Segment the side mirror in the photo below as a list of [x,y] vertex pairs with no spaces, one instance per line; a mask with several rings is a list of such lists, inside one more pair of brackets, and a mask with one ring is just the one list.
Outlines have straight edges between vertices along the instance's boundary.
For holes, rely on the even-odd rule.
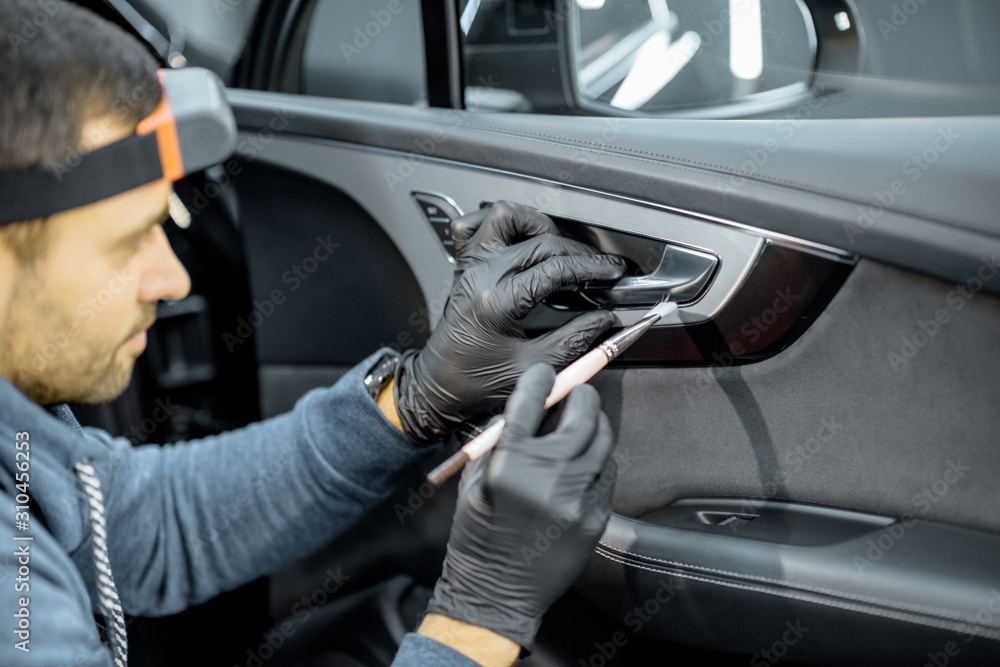
[[802,0],[585,0],[568,0],[568,38],[570,75],[577,103],[583,109],[611,115],[668,115],[681,110],[705,117],[751,114],[755,106],[774,108],[808,92],[817,58],[817,35],[811,12]]
[[468,109],[573,115],[604,115],[646,117],[737,118],[794,108],[818,93],[841,92],[860,65],[861,41],[850,0],[458,0]]

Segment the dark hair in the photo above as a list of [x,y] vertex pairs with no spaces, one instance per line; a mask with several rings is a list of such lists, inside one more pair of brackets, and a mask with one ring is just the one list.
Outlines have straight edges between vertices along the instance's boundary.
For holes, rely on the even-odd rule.
[[[83,128],[89,120],[105,117],[116,125],[132,129],[157,106],[163,93],[156,79],[157,62],[139,41],[117,26],[78,6],[59,0],[1,0],[0,5],[0,170],[40,167],[54,169],[74,156],[84,141]],[[0,237],[5,239],[20,253],[18,238],[43,240],[43,233],[19,231],[18,227],[38,224],[38,220],[0,227]]]

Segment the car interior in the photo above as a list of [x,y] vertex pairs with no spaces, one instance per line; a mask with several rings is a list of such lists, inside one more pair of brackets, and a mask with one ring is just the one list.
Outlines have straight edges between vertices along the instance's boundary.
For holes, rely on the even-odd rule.
[[[283,413],[313,387],[327,386],[382,345],[402,350],[423,346],[447,303],[455,263],[450,221],[498,200],[527,204],[551,216],[563,234],[627,259],[628,274],[613,284],[581,284],[555,292],[524,318],[528,336],[542,335],[588,309],[608,309],[617,329],[633,324],[666,294],[680,307],[592,380],[616,434],[619,463],[612,519],[578,582],[546,615],[535,651],[520,662],[537,667],[632,666],[714,660],[720,664],[903,665],[995,665],[1000,663],[1000,415],[998,404],[1000,305],[1000,4],[988,0],[615,0],[81,0],[145,41],[166,67],[205,66],[223,78],[239,129],[239,148],[230,160],[176,183],[192,224],[168,227],[170,241],[192,277],[192,296],[163,305],[129,390],[112,404],[75,407],[80,419],[145,446],[198,438]],[[417,626],[441,566],[458,484],[429,486],[424,475],[460,444],[456,437],[352,529],[304,560],[174,617],[132,619],[129,632],[132,664],[388,666],[404,634]],[[219,507],[203,529],[219,531],[232,507]],[[190,655],[192,635],[206,648]]]

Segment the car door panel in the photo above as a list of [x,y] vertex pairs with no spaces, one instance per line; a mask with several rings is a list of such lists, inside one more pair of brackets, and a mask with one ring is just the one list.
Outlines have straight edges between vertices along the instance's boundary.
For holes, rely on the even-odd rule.
[[235,167],[240,172],[234,188],[240,203],[240,221],[249,274],[252,309],[222,333],[228,350],[253,344],[259,368],[259,386],[262,414],[266,417],[286,412],[310,388],[332,384],[349,368],[368,355],[379,341],[404,347],[422,346],[429,330],[408,319],[425,308],[422,292],[397,247],[356,201],[340,191],[318,181],[250,161]]
[[[951,286],[863,259],[817,321],[785,352],[759,363],[743,366],[678,369],[609,369],[592,381],[604,390],[605,406],[619,430],[620,446],[635,453],[636,466],[623,472],[616,507],[630,516],[639,516],[703,489],[720,496],[776,497],[858,509],[894,516],[920,513],[921,517],[1000,533],[998,517],[981,509],[998,504],[996,434],[1000,421],[990,387],[1000,367],[992,351],[1000,318],[1000,301],[985,294],[964,302],[957,312],[946,301]],[[927,342],[909,359],[903,356],[906,343],[942,309],[949,309],[953,320],[939,327],[935,336],[915,336]],[[975,465],[944,493],[923,494],[960,459],[963,466]]]
[[[609,370],[594,381],[618,430],[622,462],[615,497],[615,511],[634,520],[615,517],[577,589],[619,618],[654,595],[663,575],[693,579],[680,598],[688,601],[665,609],[649,629],[664,638],[752,653],[762,637],[777,636],[784,620],[821,630],[799,641],[787,657],[822,664],[906,664],[953,641],[964,648],[961,664],[991,664],[998,656],[1000,546],[994,513],[982,509],[997,506],[996,410],[989,387],[999,368],[991,349],[1000,309],[996,299],[982,295],[970,301],[897,373],[886,356],[944,304],[950,286],[862,260],[824,313],[789,349],[762,363],[732,368],[676,369],[667,380],[650,369]],[[768,498],[861,510],[875,517],[893,517],[852,537],[828,536],[828,545],[797,544],[806,526],[791,524],[779,544],[750,538]],[[706,497],[729,500],[725,510],[703,503],[715,515],[697,522],[673,519],[664,526],[651,523],[661,508],[673,508],[679,500]],[[976,638],[975,651],[965,651],[966,638]]]
[[[241,131],[240,149],[218,184],[244,243],[249,286],[215,315],[232,366],[256,364],[262,416],[279,414],[313,386],[327,385],[378,345],[420,347],[440,318],[453,280],[447,218],[505,198],[549,213],[564,233],[628,257],[632,279],[651,273],[672,248],[715,258],[716,264],[677,312],[593,380],[617,435],[618,471],[611,522],[582,576],[548,616],[530,664],[542,667],[705,660],[708,652],[683,649],[681,644],[734,652],[727,664],[769,664],[790,658],[816,664],[996,664],[1000,659],[1000,551],[996,387],[1000,361],[993,342],[1000,319],[999,119],[996,115],[932,117],[931,113],[995,113],[997,94],[973,47],[939,60],[919,83],[926,59],[911,57],[927,32],[912,28],[873,41],[877,20],[897,5],[810,0],[798,6],[824,27],[817,64],[838,63],[816,75],[790,109],[771,109],[769,121],[711,118],[611,118],[469,111],[436,107],[463,105],[458,4],[429,2],[399,21],[357,2],[346,15],[337,3],[284,1],[243,7],[242,21],[256,26],[239,63],[226,62],[234,83],[262,89],[228,91]],[[351,574],[342,595],[312,619],[275,665],[292,654],[383,665],[422,609],[447,539],[455,488],[431,489],[418,469],[359,524],[319,552],[270,578],[271,613],[278,628],[341,567]],[[404,87],[387,87],[375,78],[394,60],[392,38],[383,38],[354,64],[343,47],[361,31],[388,32],[406,25]],[[606,285],[558,293],[524,320],[531,336],[571,319]],[[942,4],[912,20],[938,22],[938,41],[983,36],[971,17],[996,13],[990,3],[963,2],[952,16]],[[525,108],[478,70],[464,96],[480,109]],[[390,102],[426,98],[432,107],[330,99],[274,91],[334,94],[353,79],[361,95]],[[178,186],[193,212],[216,206],[199,177]],[[478,48],[503,65],[505,82],[523,68],[512,52]],[[618,326],[634,323],[647,308],[613,308]],[[418,192],[449,204],[446,218],[430,215]],[[553,77],[570,56],[546,41]],[[551,100],[568,99],[572,81],[546,87]],[[336,23],[342,43],[324,28],[335,15],[350,18]],[[174,33],[155,48],[164,56],[176,46]],[[365,621],[348,621],[363,606]],[[954,70],[970,81],[947,81]]]
[[[795,628],[785,658],[819,664],[918,664],[927,651],[952,641],[963,648],[962,665],[997,657],[996,641],[1000,634],[992,608],[1000,609],[998,592],[981,587],[984,581],[995,581],[1000,558],[1000,539],[996,535],[914,519],[899,521],[888,517],[793,503],[739,501],[695,498],[637,521],[614,515],[577,589],[597,605],[620,618],[659,595],[664,608],[644,624],[645,631],[665,639],[750,654],[760,649],[763,638],[780,638],[786,629]],[[741,524],[718,521],[726,515],[747,517]],[[831,643],[845,650],[831,651]]]
[[[415,191],[439,193],[467,212],[486,200],[509,199],[534,205],[556,217],[711,252],[721,258],[719,272],[703,296],[667,325],[699,354],[673,357],[664,337],[594,379],[618,436],[620,461],[612,524],[576,588],[603,611],[621,620],[632,606],[654,598],[664,575],[687,578],[685,593],[642,632],[672,641],[746,653],[786,621],[807,619],[812,632],[799,640],[794,655],[811,662],[886,664],[890,656],[916,655],[958,635],[978,640],[963,660],[997,655],[1000,614],[976,620],[1000,582],[995,554],[1000,525],[983,507],[997,505],[1000,464],[993,435],[1000,425],[989,388],[1000,368],[992,347],[1000,317],[999,287],[980,272],[998,241],[996,223],[986,218],[997,170],[985,161],[991,142],[954,144],[897,208],[885,207],[877,222],[861,227],[856,219],[879,176],[892,177],[942,122],[956,133],[979,137],[993,119],[933,119],[872,129],[848,120],[812,123],[766,162],[767,173],[740,174],[740,158],[774,132],[774,122],[729,124],[558,119],[528,116],[488,116],[233,91],[230,95],[243,131],[253,134],[277,104],[295,115],[285,136],[276,138],[259,159],[349,192],[400,249],[422,290],[432,327],[445,301],[452,267],[438,237],[410,196]],[[699,498],[727,499],[741,510],[718,521],[758,522],[766,500],[855,511],[865,529],[821,546],[800,546],[795,541],[826,529],[807,512],[777,541],[761,542],[739,534],[704,535],[704,526],[659,526],[643,518]],[[804,297],[814,308],[794,312],[795,336],[772,339],[777,310]],[[862,156],[840,149],[847,132],[872,132],[871,152]],[[754,272],[767,252],[789,252],[789,263],[772,272]],[[781,342],[757,357],[737,353],[761,339]],[[616,309],[619,325],[634,322],[644,309]],[[739,315],[720,332],[724,311],[737,305]],[[966,292],[930,275],[967,283]],[[696,367],[657,368],[680,361]],[[851,649],[832,649],[851,639]],[[611,143],[599,137],[617,131]]]
[[[719,259],[719,266],[706,291],[693,302],[683,304],[676,323],[685,327],[659,327],[622,357],[627,363],[688,362],[732,356],[738,362],[759,358],[788,344],[785,335],[815,315],[806,313],[828,301],[830,285],[839,286],[855,259],[850,255],[774,235],[699,219],[613,197],[513,175],[441,163],[424,163],[396,191],[383,192],[377,176],[393,172],[406,157],[334,144],[275,139],[262,161],[289,169],[295,169],[356,195],[360,206],[378,212],[375,218],[388,220],[386,232],[410,259],[414,274],[424,288],[424,297],[429,307],[429,321],[413,318],[424,332],[440,314],[450,286],[451,266],[446,251],[411,199],[411,192],[444,187],[461,211],[476,207],[484,191],[496,193],[498,198],[534,202],[564,225],[583,216],[601,227],[639,240],[640,248],[648,244],[654,257],[662,255],[662,241],[708,251]],[[556,327],[580,311],[541,308],[524,320],[529,331]],[[768,309],[778,299],[778,304],[767,315],[784,314],[781,324],[771,320],[749,339],[739,330],[749,316]],[[636,322],[648,308],[630,306],[613,309],[620,326]],[[412,338],[404,327],[398,336],[382,342],[398,347]],[[334,212],[312,235],[336,223]],[[700,335],[692,335],[686,327],[704,324]],[[315,317],[308,326],[314,331],[324,330]],[[300,320],[312,311],[300,310]]]
[[[1000,254],[1000,226],[995,215],[995,185],[1000,169],[993,157],[1000,148],[1000,122],[995,117],[823,120],[805,122],[788,138],[779,121],[729,121],[566,118],[525,114],[489,114],[235,91],[230,94],[241,123],[262,128],[277,105],[292,105],[301,112],[287,124],[287,132],[400,151],[417,163],[426,155],[615,194],[757,228],[857,254],[945,279],[964,282],[974,275],[983,258]],[[933,145],[946,133],[975,140],[953,141],[943,152]],[[922,171],[915,161],[928,150],[938,154],[933,165]],[[994,283],[985,288],[995,294],[1000,288]],[[913,169],[920,170],[921,177],[914,183]]]

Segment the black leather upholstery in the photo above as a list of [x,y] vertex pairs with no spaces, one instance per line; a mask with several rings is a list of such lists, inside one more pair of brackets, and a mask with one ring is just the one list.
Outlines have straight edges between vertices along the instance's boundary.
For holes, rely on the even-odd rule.
[[[294,115],[285,132],[399,151],[509,171],[672,206],[810,240],[950,280],[966,281],[986,257],[1000,256],[1000,160],[1000,117],[763,121],[665,120],[590,118],[468,112],[232,90],[228,94],[241,127],[266,127],[278,104]],[[987,292],[1000,293],[999,283],[986,286]]]
[[[1000,536],[911,519],[903,521],[822,508],[769,502],[733,501],[734,506],[752,510],[759,518],[730,526],[678,520],[636,520],[614,515],[578,588],[590,601],[627,624],[664,639],[754,655],[776,643],[785,644],[788,660],[859,665],[919,664],[952,641],[960,650],[958,664],[995,664],[1000,658]],[[718,508],[719,501],[703,501],[706,508]]]

